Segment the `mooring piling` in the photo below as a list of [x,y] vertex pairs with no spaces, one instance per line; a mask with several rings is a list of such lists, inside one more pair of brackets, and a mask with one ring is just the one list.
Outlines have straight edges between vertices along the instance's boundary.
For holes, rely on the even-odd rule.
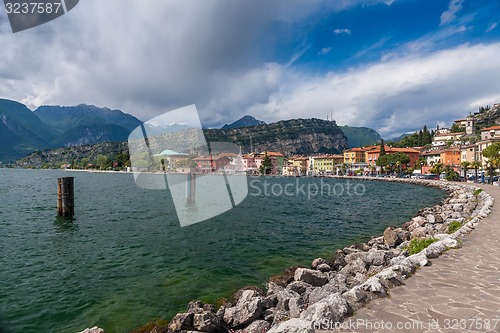
[[58,182],[57,209],[59,216],[69,217],[74,215],[74,177],[61,177],[63,178],[58,178]]
[[186,183],[186,202],[189,203],[194,203],[196,198],[196,174],[194,173],[190,172],[187,174]]

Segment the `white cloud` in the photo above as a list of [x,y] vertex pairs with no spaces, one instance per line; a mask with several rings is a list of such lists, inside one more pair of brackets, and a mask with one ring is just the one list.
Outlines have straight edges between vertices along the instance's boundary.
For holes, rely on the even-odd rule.
[[380,63],[358,67],[342,72],[312,74],[300,71],[291,64],[304,54],[309,45],[299,45],[286,64],[263,60],[254,54],[274,46],[274,39],[268,38],[269,27],[278,17],[295,22],[306,19],[304,11],[333,6],[373,5],[385,1],[328,1],[312,0],[313,6],[308,2],[288,1],[251,1],[247,2],[189,1],[175,2],[118,0],[114,1],[86,0],[68,14],[42,27],[12,35],[0,13],[0,96],[25,102],[32,108],[42,104],[76,105],[83,102],[120,109],[145,120],[170,110],[195,103],[205,125],[228,123],[246,114],[251,114],[268,122],[299,117],[324,117],[333,107],[334,117],[340,124],[373,127],[388,136],[439,122],[445,123],[477,109],[477,101],[493,104],[500,88],[500,82],[486,79],[500,69],[500,44],[480,45],[464,45],[451,50],[432,53],[423,45],[441,40],[461,28],[447,27],[438,35],[427,36],[420,46],[407,44],[397,53],[383,58]]
[[302,76],[284,81],[277,92],[271,95],[268,102],[255,104],[246,111],[267,121],[307,116],[322,118],[333,107],[334,118],[341,124],[373,127],[386,137],[394,136],[402,132],[413,130],[427,124],[430,128],[439,122],[448,124],[455,118],[476,111],[479,106],[478,101],[493,104],[500,88],[500,82],[484,79],[500,69],[500,43],[488,45],[464,46],[423,56],[414,55],[350,70],[343,73],[329,73],[325,75],[312,77]]
[[351,35],[351,30],[347,29],[343,28],[345,29],[334,29],[333,32],[337,35],[344,34]]
[[488,27],[485,32],[489,32],[493,30],[497,27],[497,23],[496,22],[494,23],[490,23],[488,26]]
[[330,47],[326,47],[322,48],[319,52],[320,55],[325,55],[329,54],[332,48]]
[[443,12],[441,16],[441,20],[440,25],[445,25],[450,23],[455,19],[457,14],[462,8],[463,4],[463,0],[450,0],[447,11]]

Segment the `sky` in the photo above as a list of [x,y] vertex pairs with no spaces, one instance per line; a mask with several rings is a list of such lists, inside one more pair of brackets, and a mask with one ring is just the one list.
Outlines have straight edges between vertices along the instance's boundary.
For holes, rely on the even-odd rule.
[[75,105],[83,103],[123,110],[144,121],[177,108],[196,104],[203,125],[209,127],[221,126],[248,114],[267,122],[298,118],[333,118],[340,125],[373,127],[386,139],[427,126],[449,126],[452,121],[476,111],[479,107],[500,102],[500,1],[475,0],[251,0],[246,1],[214,0],[146,0],[82,0],[72,11],[49,23],[22,32],[12,33],[4,8],[0,8],[0,97],[20,101],[33,110],[40,105]]

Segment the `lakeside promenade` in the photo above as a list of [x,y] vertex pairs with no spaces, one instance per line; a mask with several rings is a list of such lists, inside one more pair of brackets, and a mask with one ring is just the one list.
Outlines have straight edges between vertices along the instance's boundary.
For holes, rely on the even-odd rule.
[[432,261],[432,265],[418,269],[414,275],[406,281],[404,285],[390,289],[388,297],[373,300],[344,321],[345,328],[328,330],[316,330],[317,333],[336,332],[371,332],[375,333],[398,332],[438,332],[447,333],[470,332],[500,332],[500,204],[500,189],[496,186],[476,184],[492,196],[497,204],[493,206],[491,214],[479,222],[472,232],[462,237],[463,248],[448,251]]

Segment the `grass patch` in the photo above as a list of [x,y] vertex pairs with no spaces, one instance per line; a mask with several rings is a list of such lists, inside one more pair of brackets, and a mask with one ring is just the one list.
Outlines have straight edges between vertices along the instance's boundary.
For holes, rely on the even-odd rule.
[[455,232],[462,227],[463,224],[457,221],[453,221],[449,224],[448,229],[448,234],[451,234]]
[[478,196],[482,191],[483,193],[483,189],[476,189],[473,193],[473,195]]
[[431,244],[437,241],[437,239],[431,238],[423,238],[421,239],[413,239],[410,243],[407,248],[408,255],[411,255],[419,253],[424,249],[428,247]]

